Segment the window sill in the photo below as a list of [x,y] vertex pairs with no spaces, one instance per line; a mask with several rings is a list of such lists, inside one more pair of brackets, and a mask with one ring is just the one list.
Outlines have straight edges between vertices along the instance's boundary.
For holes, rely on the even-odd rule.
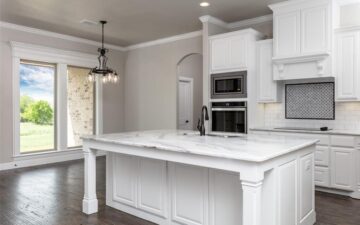
[[30,153],[26,154],[27,153],[23,154],[14,155],[13,157],[15,161],[19,159],[24,160],[22,159],[29,158],[35,158],[47,156],[62,155],[72,154],[81,153],[82,151],[82,147],[78,147],[80,148],[75,148],[64,150],[59,151],[57,150],[47,151]]

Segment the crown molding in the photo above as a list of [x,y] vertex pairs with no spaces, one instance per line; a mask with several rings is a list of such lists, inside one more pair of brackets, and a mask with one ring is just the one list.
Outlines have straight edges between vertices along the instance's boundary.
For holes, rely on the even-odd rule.
[[243,20],[227,24],[227,27],[231,29],[238,28],[249,27],[249,26],[263,23],[267,22],[271,22],[273,19],[273,15],[271,14],[267,15],[266,15],[254,18]]
[[356,4],[360,4],[360,0],[337,0],[338,5],[342,6],[345,5]]
[[210,23],[226,28],[228,28],[228,23],[227,23],[222,20],[215,17],[208,15],[203,16],[199,17],[199,20],[203,23]]
[[[49,37],[58,38],[64,40],[71,41],[79,43],[86,44],[94,46],[100,46],[101,42],[94,41],[69,35],[62,34],[53,32],[25,26],[15,24],[6,22],[0,21],[0,27],[4,28],[9,29],[26,32],[29,33],[41,35]],[[107,48],[114,50],[125,51],[127,50],[124,47],[115,45],[107,44],[105,43]]]
[[202,30],[200,30],[198,31],[192,32],[174,36],[169,37],[165,38],[159,39],[152,41],[142,43],[129,46],[124,49],[127,50],[127,51],[141,48],[153,46],[163,44],[172,42],[176,41],[181,40],[202,36]]

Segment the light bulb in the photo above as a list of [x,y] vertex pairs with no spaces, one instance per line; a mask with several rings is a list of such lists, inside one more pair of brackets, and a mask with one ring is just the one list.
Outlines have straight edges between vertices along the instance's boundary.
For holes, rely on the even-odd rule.
[[95,78],[94,80],[94,75],[90,73],[89,73],[87,78],[88,78],[89,83],[90,82],[94,82]]
[[117,75],[114,75],[113,78],[113,82],[115,83],[119,82],[117,81],[119,80]]
[[102,81],[104,84],[107,83],[107,76],[103,76],[102,79]]

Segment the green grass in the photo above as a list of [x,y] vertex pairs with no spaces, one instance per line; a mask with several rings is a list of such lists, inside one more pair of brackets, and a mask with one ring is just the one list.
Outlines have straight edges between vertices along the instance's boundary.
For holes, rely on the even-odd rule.
[[41,151],[45,150],[54,149],[54,126],[52,125],[39,125],[32,123],[21,123],[20,126],[20,149],[21,153],[31,152],[36,151]]

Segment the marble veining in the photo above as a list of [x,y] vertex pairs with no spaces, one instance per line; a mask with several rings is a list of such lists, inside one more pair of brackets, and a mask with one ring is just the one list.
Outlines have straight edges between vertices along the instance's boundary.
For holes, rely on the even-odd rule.
[[305,147],[315,144],[318,140],[301,138],[264,135],[239,135],[227,137],[219,136],[200,136],[198,132],[181,130],[154,130],[152,131],[126,132],[122,133],[84,136],[83,140],[95,141],[130,146],[141,147],[162,150],[216,157],[234,159],[247,161],[260,162],[268,160],[284,154],[299,150]]

